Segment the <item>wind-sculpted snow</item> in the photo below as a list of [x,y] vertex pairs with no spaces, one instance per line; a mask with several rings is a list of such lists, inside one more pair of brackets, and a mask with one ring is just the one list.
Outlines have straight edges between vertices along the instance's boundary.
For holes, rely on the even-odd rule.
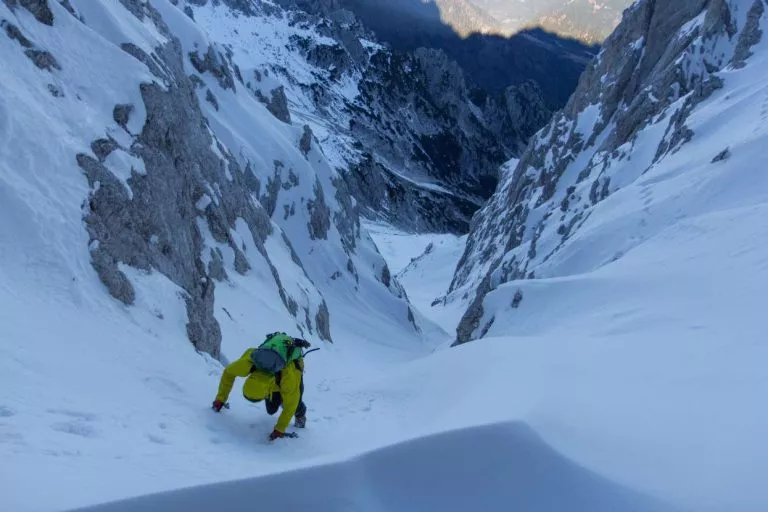
[[579,466],[553,450],[527,425],[520,423],[502,423],[435,434],[387,447],[349,459],[257,478],[214,484],[152,495],[82,509],[78,512],[109,512],[185,510],[189,512],[256,507],[268,509],[334,511],[392,511],[461,510],[553,512],[566,510],[574,512],[660,512],[674,509]]
[[[662,229],[682,219],[726,207],[752,204],[767,190],[752,165],[760,159],[759,140],[765,140],[764,119],[750,114],[761,103],[768,72],[764,52],[765,7],[762,0],[734,0],[669,2],[641,0],[626,11],[623,22],[605,44],[566,107],[534,139],[518,165],[505,171],[496,194],[475,218],[465,252],[451,286],[451,291],[471,304],[456,336],[461,343],[484,335],[489,319],[483,319],[483,297],[506,281],[559,276],[592,270],[619,258]],[[621,210],[628,225],[621,232],[607,231],[608,217],[617,214],[614,206],[639,190],[645,195],[641,203]],[[690,186],[680,185],[674,198],[662,201],[662,185],[669,175],[687,175]],[[707,186],[750,190],[741,199],[730,194],[712,195],[707,205],[701,204],[703,181]],[[611,240],[604,246],[588,248],[577,240],[598,237],[600,232]]]

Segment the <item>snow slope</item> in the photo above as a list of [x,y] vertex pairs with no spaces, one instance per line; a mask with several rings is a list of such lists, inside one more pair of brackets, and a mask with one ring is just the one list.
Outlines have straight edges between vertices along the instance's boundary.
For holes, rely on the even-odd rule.
[[[357,381],[355,395],[336,395],[337,401],[324,403],[324,413],[347,405],[352,396],[370,405],[364,413],[348,415],[342,421],[315,425],[290,448],[293,457],[321,438],[334,453],[310,463],[307,467],[260,478],[184,490],[96,508],[107,511],[187,507],[191,510],[246,503],[257,491],[266,503],[298,508],[311,502],[319,510],[398,510],[453,509],[473,502],[485,510],[628,510],[763,511],[768,505],[764,476],[768,471],[768,449],[763,440],[768,418],[763,402],[768,390],[768,348],[761,333],[762,293],[768,274],[768,255],[764,249],[767,206],[739,208],[682,224],[651,239],[641,248],[596,272],[577,276],[510,283],[487,297],[500,313],[487,338],[396,367],[367,382]],[[522,289],[524,298],[518,310],[508,309],[506,286]],[[302,489],[287,496],[283,489]],[[724,241],[713,249],[711,240]]]
[[[153,511],[178,510],[199,511],[240,506],[255,501],[262,507],[295,510],[306,508],[323,511],[384,510],[412,511],[427,510],[518,510],[535,511],[588,510],[594,512],[625,510],[663,511],[671,509],[598,476],[574,464],[556,453],[523,424],[503,423],[434,435],[368,453],[340,463],[316,466],[268,477],[224,483],[144,497],[82,510],[113,512],[134,510]],[[460,482],[462,485],[444,486],[440,482]]]
[[[222,332],[222,360],[232,359],[276,328],[301,333],[324,350],[313,357],[319,368],[307,391],[315,423],[325,421],[318,413],[322,394],[349,393],[325,420],[330,424],[365,410],[369,401],[349,389],[348,381],[377,375],[388,363],[410,359],[431,349],[430,335],[441,332],[417,315],[409,320],[409,308],[396,281],[382,284],[385,263],[366,234],[355,229],[356,217],[347,214],[333,183],[334,173],[316,146],[300,153],[301,128],[283,125],[243,88],[225,88],[208,72],[198,77],[204,88],[190,92],[208,119],[209,139],[219,180],[207,182],[208,192],[197,203],[185,204],[157,189],[145,191],[139,181],[156,172],[137,155],[148,148],[135,140],[158,112],[146,112],[142,85],[152,84],[163,94],[187,78],[175,75],[158,48],[168,42],[149,5],[139,2],[72,0],[75,15],[57,2],[26,2],[44,22],[50,8],[51,25],[36,19],[30,10],[14,2],[0,3],[0,56],[0,306],[0,459],[0,510],[57,510],[196,483],[204,483],[273,471],[283,463],[326,454],[335,444],[317,440],[317,449],[287,450],[289,457],[263,442],[275,422],[234,394],[228,422],[209,411],[222,365],[195,349],[187,336],[189,292],[152,265],[141,269],[114,262],[135,293],[130,307],[112,298],[92,267],[92,254],[104,245],[91,238],[84,222],[94,196],[110,184],[103,180],[90,184],[75,155],[95,155],[96,140],[110,138],[117,146],[104,160],[105,176],[126,199],[119,211],[141,211],[167,202],[171,211],[198,210],[199,253],[191,256],[206,273],[217,248],[227,277],[217,282],[213,312]],[[217,241],[203,212],[231,206],[236,198],[223,193],[242,182],[236,165],[250,161],[262,182],[278,180],[274,216],[267,215],[263,242],[240,216],[224,229],[226,242]],[[152,2],[183,43],[208,48],[206,37],[170,2]],[[325,239],[310,236],[312,216],[305,204],[324,192],[329,217]],[[315,315],[325,300],[331,312],[331,329],[339,349],[322,342]],[[133,105],[129,121],[119,126],[115,105]],[[120,47],[128,41],[148,56],[145,62]],[[353,347],[369,332],[380,333],[374,343]],[[151,229],[157,217],[122,226]],[[145,234],[150,247],[166,241],[151,231]],[[289,312],[288,296],[310,311]],[[207,89],[215,92],[219,110],[205,99]],[[259,201],[245,194],[253,211],[263,211]],[[294,203],[301,204],[293,217],[283,212]],[[169,129],[166,141],[172,147],[178,134]],[[165,234],[186,240],[181,228]],[[278,158],[285,163],[281,173],[272,162]],[[238,268],[238,256],[245,257],[247,269]],[[301,183],[289,178],[295,169]]]

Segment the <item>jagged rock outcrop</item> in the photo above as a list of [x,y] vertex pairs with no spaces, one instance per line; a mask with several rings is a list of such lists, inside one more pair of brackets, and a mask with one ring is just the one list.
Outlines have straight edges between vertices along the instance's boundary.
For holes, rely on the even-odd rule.
[[387,219],[403,226],[403,219],[411,219],[405,227],[441,231],[465,231],[472,214],[495,189],[499,164],[522,148],[527,140],[545,121],[548,113],[534,85],[528,88],[530,103],[523,107],[515,103],[515,89],[511,88],[501,99],[487,96],[480,106],[474,104],[462,70],[441,51],[422,49],[411,55],[379,52],[371,57],[371,65],[363,74],[358,101],[352,106],[351,133],[361,146],[362,160],[346,175],[356,196],[371,216],[382,215]]
[[[285,95],[324,133],[319,143],[335,167],[340,170],[365,216],[382,218],[405,229],[465,232],[472,215],[495,189],[499,165],[522,152],[528,140],[552,115],[544,94],[535,83],[526,82],[489,95],[467,82],[466,73],[441,50],[422,49],[409,53],[393,51],[375,42],[376,38],[348,9],[347,2],[324,0],[280,0],[294,24],[312,28],[292,35],[282,48],[270,40],[272,52],[285,54],[285,61],[293,63],[298,56],[306,61],[306,69],[272,64],[267,71],[286,83]],[[257,70],[258,84],[267,105],[270,92],[265,71]],[[269,19],[270,13],[262,12],[259,16]],[[304,79],[308,70],[312,79]]]
[[[85,135],[72,135],[71,152],[72,180],[88,186],[88,196],[62,208],[81,213],[88,240],[82,251],[110,295],[129,308],[147,308],[146,279],[173,290],[186,306],[186,334],[196,349],[219,358],[224,334],[221,313],[238,333],[279,328],[319,340],[332,341],[334,316],[360,293],[376,297],[375,304],[384,304],[393,324],[404,333],[419,333],[404,292],[395,279],[382,279],[385,262],[360,226],[359,211],[345,183],[332,168],[310,126],[292,125],[284,83],[248,66],[246,81],[232,48],[209,39],[195,20],[205,2],[121,0],[113,3],[55,4],[51,2],[6,0],[1,20],[6,52],[64,52],[90,45],[101,61],[119,60],[128,70],[118,80],[105,76],[103,89],[72,86],[76,72],[55,64],[42,73],[21,59],[18,70],[32,82],[56,75],[56,84],[43,83],[55,98],[70,93],[89,106]],[[51,32],[68,37],[44,38],[14,13],[27,8]],[[267,304],[280,326],[252,325],[251,311]],[[262,12],[257,2],[232,0],[225,3],[243,16]],[[109,18],[123,20],[118,26],[88,22]],[[34,112],[29,121],[45,124],[45,114]],[[94,81],[109,70],[86,69]],[[52,110],[69,108],[69,101],[51,105]],[[262,88],[272,94],[263,106]],[[52,48],[50,42],[61,39],[62,47]],[[229,290],[230,298],[221,298],[220,289]],[[62,57],[65,66],[80,65]],[[248,325],[235,325],[247,316]]]
[[471,304],[458,329],[457,342],[462,343],[483,335],[493,318],[483,317],[483,302],[486,294],[510,280],[559,275],[557,254],[568,250],[570,240],[604,199],[639,178],[647,169],[682,149],[695,135],[687,123],[695,107],[724,85],[720,71],[730,66],[738,68],[762,34],[760,26],[765,20],[763,0],[687,0],[679,2],[640,0],[626,11],[623,22],[606,42],[599,56],[583,75],[578,88],[567,105],[532,142],[517,166],[505,174],[493,199],[474,217],[467,247],[451,286],[451,293],[465,297]]
[[[497,23],[467,0],[435,0],[427,1],[405,0],[343,0],[343,4],[357,15],[377,36],[379,40],[385,42],[395,50],[409,53],[421,48],[440,49],[461,66],[471,82],[489,92],[498,93],[510,85],[517,85],[531,79],[539,83],[549,108],[562,108],[577,84],[579,76],[598,49],[541,29],[535,22],[522,32],[509,36],[501,34]],[[518,11],[526,10],[542,2],[526,2]],[[514,17],[518,21],[526,15],[519,11]]]

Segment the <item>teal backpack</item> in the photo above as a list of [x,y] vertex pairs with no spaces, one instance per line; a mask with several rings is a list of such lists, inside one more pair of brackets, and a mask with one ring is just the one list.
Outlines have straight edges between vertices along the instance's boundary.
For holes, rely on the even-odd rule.
[[272,375],[276,374],[285,368],[290,362],[299,360],[303,357],[302,349],[310,346],[309,342],[302,339],[293,338],[282,331],[266,335],[266,340],[257,348],[252,351],[250,357],[254,370],[261,371]]

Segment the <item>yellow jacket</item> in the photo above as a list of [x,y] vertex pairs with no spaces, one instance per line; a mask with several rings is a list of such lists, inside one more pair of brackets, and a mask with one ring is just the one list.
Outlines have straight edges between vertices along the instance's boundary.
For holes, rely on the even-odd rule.
[[239,359],[233,362],[225,368],[221,378],[216,399],[226,403],[228,398],[237,377],[247,377],[243,386],[243,395],[250,400],[263,400],[270,397],[274,392],[280,392],[282,399],[282,411],[274,429],[284,433],[287,428],[297,409],[300,401],[300,387],[303,368],[303,359],[299,360],[299,369],[291,362],[281,372],[280,385],[276,381],[275,376],[259,371],[252,371],[252,363],[249,356],[256,349],[252,348],[247,350]]

